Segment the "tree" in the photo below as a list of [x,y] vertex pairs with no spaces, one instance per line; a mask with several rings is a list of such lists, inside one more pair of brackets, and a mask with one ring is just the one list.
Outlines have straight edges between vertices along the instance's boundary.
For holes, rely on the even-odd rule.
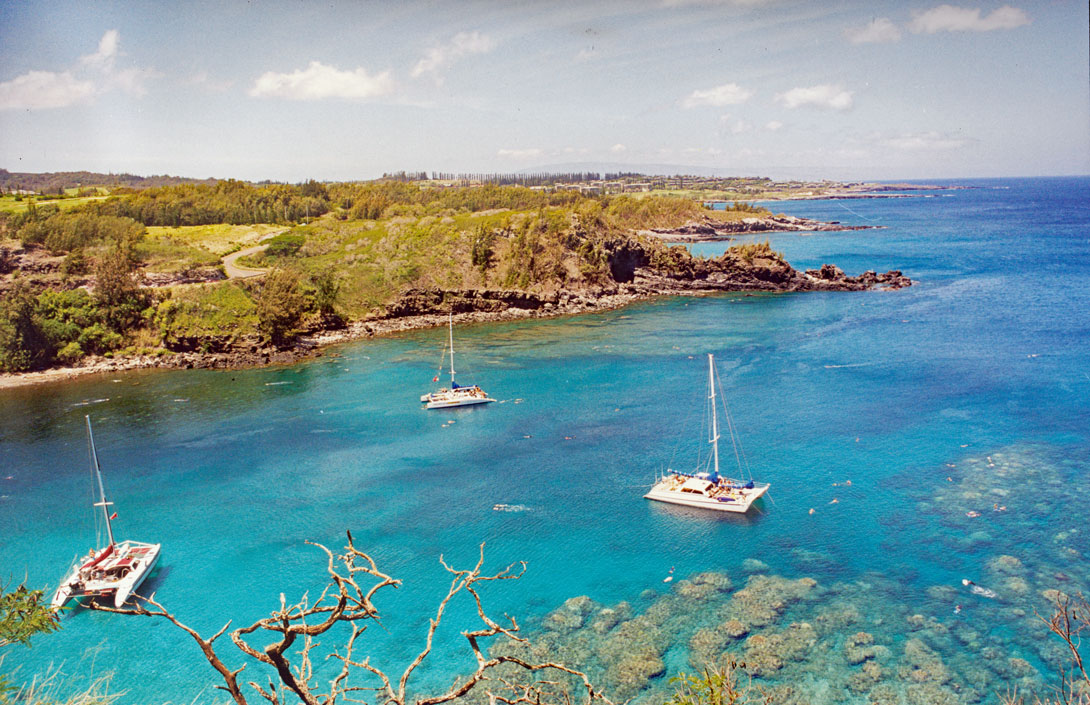
[[0,583],[0,648],[17,643],[28,646],[32,636],[56,631],[60,627],[58,613],[53,610],[46,600],[42,590],[29,590],[24,583],[18,585],[14,590],[6,591],[4,586]]
[[21,279],[17,279],[13,288],[0,298],[0,371],[19,372],[33,369],[50,359],[49,343],[40,326],[36,311],[36,298],[31,286]]
[[313,297],[314,306],[327,323],[339,320],[336,310],[335,304],[340,291],[341,284],[331,270],[321,270],[310,277],[314,288]]
[[[456,700],[479,687],[485,688],[491,705],[499,702],[541,705],[556,697],[565,704],[571,701],[571,693],[555,694],[556,682],[540,680],[516,683],[500,675],[497,667],[507,664],[532,675],[542,673],[569,678],[572,685],[583,692],[584,705],[613,705],[581,672],[557,663],[532,663],[514,656],[487,656],[484,641],[495,636],[525,643],[515,619],[508,616],[497,622],[487,615],[478,592],[480,584],[521,578],[526,563],[513,564],[494,574],[483,575],[484,543],[473,569],[454,569],[440,556],[440,563],[451,576],[450,588],[430,620],[423,648],[396,680],[358,655],[357,643],[370,622],[380,619],[375,599],[380,591],[400,586],[401,582],[380,571],[372,557],[356,549],[349,531],[344,554],[336,555],[323,545],[307,542],[326,554],[329,583],[312,604],[306,595],[290,606],[282,593],[279,606],[269,617],[231,631],[230,640],[250,661],[234,669],[225,664],[214,643],[227,632],[230,622],[208,639],[184,624],[153,597],[140,599],[136,608],[114,608],[98,602],[87,603],[90,608],[114,613],[164,618],[190,635],[226,685],[218,687],[228,692],[237,705],[248,703],[239,676],[252,660],[270,667],[275,674],[264,686],[253,680],[247,682],[254,692],[275,705],[280,705],[293,695],[307,705],[334,705],[340,699],[351,701],[361,693],[376,692],[381,702],[397,705],[438,705]],[[475,630],[462,631],[477,661],[475,672],[457,679],[445,693],[412,699],[407,690],[412,675],[431,653],[434,636],[451,601],[464,593],[472,597],[483,625]],[[314,660],[323,653],[318,640],[337,628],[349,630],[343,645],[324,652],[327,659],[341,664],[331,679],[318,679],[313,671]],[[249,641],[257,636],[264,647],[257,647]]]
[[[30,647],[30,640],[34,635],[49,633],[57,630],[60,626],[58,613],[51,608],[42,590],[30,590],[22,582],[14,590],[6,591],[4,585],[0,583],[0,648],[16,644]],[[5,693],[15,689],[4,675],[0,674],[0,702],[6,702]]]
[[693,676],[683,672],[671,680],[675,687],[675,692],[666,705],[746,705],[758,703],[769,705],[773,702],[772,695],[748,681],[744,684],[740,682],[738,673],[745,670],[745,664],[737,662],[728,654],[723,660],[722,667],[706,667],[701,675]]
[[134,327],[140,322],[143,309],[147,307],[147,297],[140,289],[134,275],[134,267],[131,254],[123,244],[119,242],[98,259],[94,271],[96,282],[94,293],[96,302],[100,307],[107,324],[115,331],[121,333]]
[[265,277],[255,298],[258,318],[258,328],[267,341],[279,346],[291,341],[297,333],[297,329],[307,308],[307,302],[300,288],[300,277],[295,271],[283,269],[273,269]]

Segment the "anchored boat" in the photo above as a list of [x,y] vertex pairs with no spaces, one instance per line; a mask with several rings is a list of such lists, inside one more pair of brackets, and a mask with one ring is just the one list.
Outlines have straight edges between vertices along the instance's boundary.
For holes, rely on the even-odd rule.
[[112,531],[112,521],[117,515],[110,512],[112,504],[106,497],[94,442],[90,418],[86,416],[87,429],[92,471],[97,484],[99,501],[93,503],[93,507],[101,509],[107,531],[108,543],[104,547],[91,549],[89,553],[74,564],[60,584],[52,599],[52,609],[58,609],[70,599],[88,596],[103,597],[113,597],[114,607],[121,607],[148,576],[159,558],[161,545],[128,540],[117,542]]
[[[720,437],[716,401],[716,378],[713,354],[708,354],[709,369],[708,376],[709,392],[708,399],[711,421],[709,442],[712,446],[711,468],[688,473],[669,470],[664,476],[658,477],[653,487],[644,497],[649,499],[682,505],[736,513],[745,513],[771,486],[767,483],[755,483],[751,476],[744,480],[720,476],[718,441]],[[730,415],[726,413],[727,426],[741,475],[743,470],[738,441]]]
[[[453,334],[452,313],[448,319],[449,340],[448,347],[450,359],[450,387],[441,389],[421,396],[420,401],[426,404],[426,409],[439,409],[489,403],[497,400],[491,398],[477,385],[460,385],[455,382]],[[432,382],[436,382],[440,379],[438,372]]]

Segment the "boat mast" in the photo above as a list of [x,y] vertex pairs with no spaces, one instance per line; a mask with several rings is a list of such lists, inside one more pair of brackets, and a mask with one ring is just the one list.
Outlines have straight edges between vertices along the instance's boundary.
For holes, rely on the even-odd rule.
[[112,506],[113,503],[107,501],[105,494],[95,447],[93,437],[92,429],[89,414],[85,418],[87,427],[88,437],[92,467],[96,477],[100,495],[100,501],[93,504],[93,506],[102,508],[105,519],[109,542],[109,545],[114,545],[115,541],[113,535],[110,515],[108,507]]
[[715,398],[714,370],[713,355],[708,353],[709,365],[709,403],[711,407],[712,414],[711,437],[710,442],[713,446],[714,468],[713,481],[718,482],[719,478],[719,463],[718,442],[719,436]]
[[451,388],[454,389],[454,380],[455,376],[454,363],[453,330],[452,317],[452,312],[448,314],[449,333],[450,365]]

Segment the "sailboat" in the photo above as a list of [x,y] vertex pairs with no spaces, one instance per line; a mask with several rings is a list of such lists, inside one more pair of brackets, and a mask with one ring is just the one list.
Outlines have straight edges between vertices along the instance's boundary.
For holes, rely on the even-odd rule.
[[[711,422],[709,442],[712,446],[712,471],[702,470],[689,473],[668,470],[666,475],[658,477],[653,487],[644,497],[649,499],[682,505],[735,513],[745,513],[771,486],[767,483],[755,483],[751,478],[744,480],[725,477],[720,475],[718,442],[720,438],[716,402],[716,379],[713,354],[708,354],[708,381],[709,389],[708,402],[711,412]],[[729,412],[726,416],[729,435],[732,441],[740,474],[742,471],[742,463],[738,443],[730,417]]]
[[[426,409],[440,409],[489,403],[497,400],[490,398],[478,385],[459,385],[455,381],[453,333],[453,323],[452,314],[449,314],[448,322],[449,340],[448,344],[450,360],[450,387],[441,389],[421,396],[420,401],[426,404]],[[439,373],[432,381],[438,381]]]
[[121,607],[151,572],[160,555],[161,545],[127,540],[119,542],[115,540],[112,528],[112,519],[116,518],[116,514],[111,515],[110,508],[113,503],[106,498],[92,432],[90,417],[86,416],[89,449],[93,474],[97,482],[98,500],[91,506],[101,509],[105,522],[108,540],[107,546],[99,548],[92,548],[89,553],[74,564],[60,584],[52,599],[52,609],[59,609],[69,600],[86,596],[113,597],[114,607]]

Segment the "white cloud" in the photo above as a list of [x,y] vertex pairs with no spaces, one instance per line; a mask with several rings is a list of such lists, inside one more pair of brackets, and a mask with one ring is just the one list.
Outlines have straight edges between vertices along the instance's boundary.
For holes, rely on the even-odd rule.
[[705,105],[714,106],[735,105],[745,103],[755,94],[752,90],[744,88],[734,83],[729,83],[705,90],[695,90],[685,98],[682,104],[684,108],[692,108]]
[[419,60],[411,72],[411,76],[416,78],[429,73],[434,75],[438,78],[440,71],[462,57],[476,54],[486,53],[494,49],[495,43],[490,37],[475,31],[470,33],[464,32],[456,34],[448,44],[434,47],[428,50],[423,58]]
[[780,121],[774,121],[776,120],[766,123],[765,128],[768,130],[773,132],[778,131],[783,128],[784,124]]
[[908,133],[890,137],[878,138],[879,142],[884,145],[902,151],[918,152],[923,151],[944,151],[957,149],[967,145],[968,139],[950,136],[931,131],[918,133]]
[[130,94],[141,96],[147,93],[146,85],[150,80],[162,77],[162,73],[150,68],[131,68],[112,73],[107,80],[107,87],[116,87]]
[[807,106],[843,111],[851,108],[853,104],[852,93],[838,85],[824,84],[810,87],[798,87],[776,96],[776,100],[780,102],[786,107],[790,109]]
[[120,36],[118,30],[108,30],[101,38],[96,52],[81,57],[79,62],[83,65],[103,70],[110,70],[119,51]]
[[980,8],[966,8],[947,5],[942,5],[915,15],[910,25],[910,30],[916,33],[959,32],[970,31],[983,32],[1016,28],[1030,23],[1030,19],[1023,10],[1009,6],[1004,6],[993,11],[986,16],[982,16]]
[[371,77],[362,67],[352,71],[344,71],[312,60],[307,68],[289,73],[266,72],[258,78],[248,93],[253,97],[275,97],[293,100],[320,100],[330,98],[365,99],[388,94],[393,90],[394,84],[388,71]]
[[500,157],[515,159],[523,159],[540,157],[543,153],[541,149],[535,148],[528,149],[499,149],[496,154]]
[[854,44],[877,43],[890,43],[899,41],[901,37],[901,31],[890,19],[882,17],[873,20],[864,27],[846,29],[845,34],[849,41]]
[[620,143],[616,143],[610,148],[610,152],[617,154],[623,153],[627,151],[626,145]]
[[132,67],[120,70],[115,70],[115,60],[120,54],[120,33],[116,30],[109,30],[102,35],[95,53],[82,56],[72,69],[59,72],[33,70],[6,82],[0,83],[0,109],[40,109],[61,108],[91,102],[96,95],[116,89],[135,95],[143,95],[147,92],[146,85],[149,80],[160,77],[160,73],[150,68]]
[[10,81],[0,83],[0,109],[42,109],[67,107],[88,101],[96,93],[93,82],[77,79],[69,72],[30,71]]

